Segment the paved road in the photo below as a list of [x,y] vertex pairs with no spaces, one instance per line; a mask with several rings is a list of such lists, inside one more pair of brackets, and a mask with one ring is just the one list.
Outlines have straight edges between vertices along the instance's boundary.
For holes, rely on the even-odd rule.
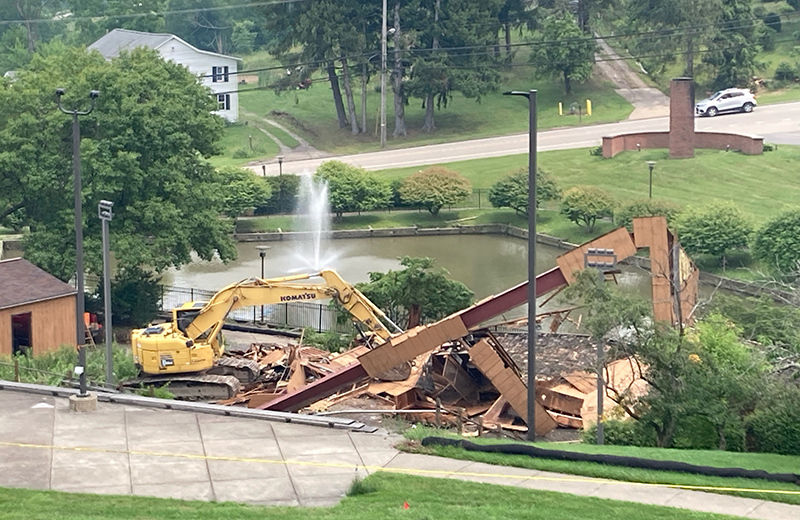
[[[528,134],[514,135],[377,152],[283,162],[283,173],[310,174],[325,160],[335,159],[357,165],[370,170],[425,165],[480,158],[528,153]],[[715,118],[697,118],[696,126],[697,131],[719,131],[763,136],[767,142],[782,144],[800,144],[800,102],[758,107],[753,113],[722,115]],[[641,131],[667,131],[669,126],[668,117],[632,120],[615,123],[543,131],[538,133],[538,150],[542,151],[599,146],[604,136]],[[277,165],[267,164],[267,174],[274,175],[278,174]],[[255,172],[262,174],[261,165],[252,167]]]
[[264,505],[321,506],[337,504],[355,478],[382,471],[466,480],[684,508],[768,520],[797,520],[800,516],[800,506],[657,486],[603,480],[398,452],[393,445],[397,437],[385,433],[367,434],[314,426],[157,409],[101,402],[94,413],[70,413],[66,399],[4,390],[0,392],[0,486],[101,494],[136,495],[214,501],[233,501]]

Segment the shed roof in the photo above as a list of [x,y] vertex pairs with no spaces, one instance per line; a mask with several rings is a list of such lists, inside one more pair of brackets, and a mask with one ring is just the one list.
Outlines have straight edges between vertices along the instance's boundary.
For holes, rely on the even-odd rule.
[[14,258],[0,261],[0,309],[4,309],[65,296],[76,294],[76,289],[22,258]]
[[132,50],[139,47],[144,47],[157,50],[170,41],[175,40],[179,41],[201,54],[226,58],[234,60],[241,61],[240,58],[225,55],[199,49],[186,42],[177,36],[169,33],[151,33],[126,29],[121,29],[117,28],[110,31],[87,47],[98,51],[107,59],[111,59],[119,56],[120,52],[124,50]]

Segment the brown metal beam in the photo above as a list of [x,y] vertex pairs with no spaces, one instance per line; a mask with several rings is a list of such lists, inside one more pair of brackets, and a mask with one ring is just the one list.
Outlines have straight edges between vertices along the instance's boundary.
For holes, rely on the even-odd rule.
[[[289,411],[296,411],[307,405],[331,395],[341,388],[362,378],[368,377],[366,370],[359,364],[353,364],[339,371],[317,380],[291,393],[257,407],[259,409]],[[497,295],[490,297],[459,313],[465,327],[472,328],[527,301],[527,290],[528,282],[526,281]],[[542,295],[562,285],[567,283],[558,266],[536,277],[537,297]]]
[[331,395],[341,388],[362,378],[369,377],[367,373],[359,363],[355,363],[340,370],[317,380],[299,389],[257,407],[259,409],[267,410],[296,411],[312,403]]

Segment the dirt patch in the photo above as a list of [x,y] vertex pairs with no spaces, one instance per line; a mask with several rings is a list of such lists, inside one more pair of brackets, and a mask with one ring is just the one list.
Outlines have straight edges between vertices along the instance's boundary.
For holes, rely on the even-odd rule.
[[299,120],[290,114],[289,113],[277,110],[271,110],[268,115],[273,118],[281,120],[299,130],[312,136],[317,137],[318,135],[316,132],[308,127]]

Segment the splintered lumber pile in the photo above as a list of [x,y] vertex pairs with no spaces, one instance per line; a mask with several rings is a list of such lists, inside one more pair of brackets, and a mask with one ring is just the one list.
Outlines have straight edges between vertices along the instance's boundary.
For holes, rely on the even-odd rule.
[[[425,351],[420,347],[409,347],[418,354],[409,361],[396,363],[392,347],[383,350],[390,360],[375,355],[378,351],[359,346],[340,353],[333,353],[310,346],[293,345],[253,344],[247,351],[236,355],[258,362],[262,372],[257,382],[245,385],[239,394],[218,404],[243,405],[254,408],[299,389],[319,379],[367,358],[377,376],[366,376],[335,394],[312,403],[306,408],[306,412],[317,413],[338,409],[355,401],[369,410],[403,411],[404,418],[429,424],[457,426],[461,430],[505,430],[517,433],[527,432],[527,386],[515,361],[492,334],[482,331],[481,338],[475,335],[456,341],[445,341],[436,348]],[[596,420],[596,381],[593,373],[573,371],[545,381],[537,381],[536,435],[545,435],[556,427],[583,428]],[[641,380],[638,365],[630,360],[621,360],[608,365],[606,374],[611,388],[619,391],[644,392],[646,388]],[[422,329],[410,331],[407,337],[416,338],[425,334]],[[610,411],[615,404],[607,398],[605,409]],[[403,344],[408,349],[407,338]]]
[[[537,385],[537,394],[544,406],[559,426],[574,428],[586,428],[597,422],[597,374],[584,371],[575,371],[563,375],[541,386]],[[603,400],[603,416],[626,417],[624,410],[610,397],[625,394],[631,397],[637,397],[647,393],[647,383],[642,379],[641,366],[634,358],[624,358],[608,363],[604,370],[604,382],[606,390]]]

